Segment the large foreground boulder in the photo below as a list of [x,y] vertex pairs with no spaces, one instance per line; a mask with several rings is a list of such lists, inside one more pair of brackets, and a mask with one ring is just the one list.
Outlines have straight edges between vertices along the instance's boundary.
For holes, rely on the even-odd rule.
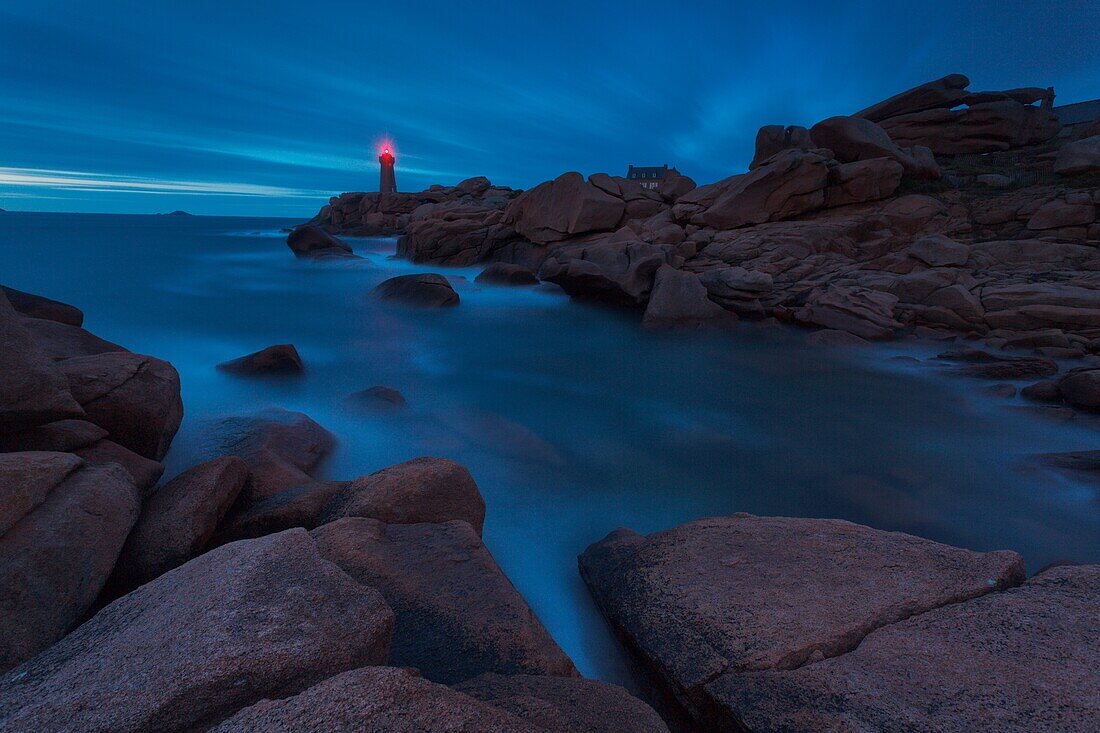
[[228,417],[209,424],[204,430],[205,441],[198,451],[203,459],[210,459],[223,456],[236,456],[244,460],[252,474],[240,495],[239,509],[244,509],[256,503],[272,497],[286,489],[313,482],[312,472],[336,444],[334,436],[303,413],[271,408],[248,415]]
[[297,258],[317,259],[353,257],[352,248],[319,227],[312,225],[304,225],[293,230],[287,238],[287,244]]
[[0,381],[0,433],[16,432],[38,425],[68,418],[82,417],[84,411],[72,395],[65,377],[22,326],[22,319],[8,301],[4,294],[0,292],[0,373],[3,377]]
[[720,704],[709,694],[707,685],[723,675],[736,675],[753,670],[790,669],[849,652],[874,630],[917,614],[1023,582],[1023,560],[1013,552],[977,553],[894,532],[884,532],[842,521],[736,515],[698,521],[646,537],[621,529],[588,548],[579,558],[582,574],[607,619],[697,721],[712,721]]
[[1100,565],[1074,567],[1064,566],[1044,571],[1020,587],[959,604],[945,606],[874,631],[854,651],[793,670],[770,670],[723,676],[708,686],[708,695],[721,702],[720,720],[729,727],[742,723],[750,730],[906,731],[912,733],[970,733],[981,730],[1002,733],[1033,733],[1037,731],[1091,733],[1100,719],[1100,688],[1097,684],[1096,660],[1100,657],[1100,625],[1096,622],[1100,601]]
[[430,680],[445,683],[454,683],[486,672],[577,676],[575,668],[498,566],[472,527],[462,520],[438,524],[388,524],[365,518],[346,518],[322,526],[312,532],[323,557],[337,565],[364,584],[379,589],[397,617],[389,659],[391,665],[416,667]]
[[305,530],[291,530],[270,537],[230,544],[201,556],[112,603],[62,641],[0,678],[0,729],[14,731],[90,731],[179,733],[206,729],[261,698],[291,696],[321,680],[349,669],[384,663],[393,617],[378,593],[359,584],[321,557]]
[[[141,498],[129,474],[118,464],[92,466],[64,453],[0,454],[0,477],[18,482],[18,486],[4,488],[4,493],[18,501],[18,508],[31,507],[0,539],[0,671],[24,661],[57,641],[77,625],[100,593],[114,565],[125,540],[138,517]],[[7,508],[7,524],[15,517],[12,507]],[[0,711],[0,730],[8,729]]]
[[191,559],[203,550],[219,522],[245,485],[249,475],[247,464],[238,457],[224,457],[198,465],[181,474],[157,490],[144,505],[137,523],[127,539],[110,582],[109,591],[116,597],[159,576]]
[[510,712],[549,731],[576,733],[667,733],[668,728],[659,716],[647,705],[617,686],[593,680],[539,675],[510,675],[486,674],[455,685],[455,689],[479,700]]
[[385,280],[370,292],[370,298],[374,300],[387,301],[420,308],[433,308],[457,306],[461,300],[445,276],[433,273],[398,276]]
[[67,359],[59,363],[75,398],[83,407],[89,420],[106,429],[114,441],[147,458],[158,461],[163,459],[180,425],[183,414],[179,375],[171,364],[156,358],[125,352],[113,352]]
[[476,483],[465,467],[449,458],[421,457],[385,468],[357,479],[338,493],[324,510],[321,522],[326,523],[345,517],[366,517],[392,524],[439,523],[455,520],[466,521],[480,537],[487,509]]
[[568,237],[595,232],[615,230],[627,209],[623,199],[613,195],[585,180],[578,172],[568,172],[551,181],[545,182],[525,192],[509,204],[505,210],[502,222],[511,226],[521,235],[530,241],[540,244],[560,241]]
[[293,697],[263,700],[243,710],[216,728],[213,733],[439,733],[452,731],[460,733],[557,733],[557,729],[548,729],[446,687],[415,676],[406,670],[389,667],[367,667],[343,673],[321,682]]

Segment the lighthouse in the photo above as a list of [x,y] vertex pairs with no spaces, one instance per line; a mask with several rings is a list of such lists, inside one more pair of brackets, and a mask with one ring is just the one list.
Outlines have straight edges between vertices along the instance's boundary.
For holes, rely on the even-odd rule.
[[379,191],[382,193],[393,193],[397,190],[394,170],[395,158],[389,147],[384,147],[378,159],[380,164],[380,178]]

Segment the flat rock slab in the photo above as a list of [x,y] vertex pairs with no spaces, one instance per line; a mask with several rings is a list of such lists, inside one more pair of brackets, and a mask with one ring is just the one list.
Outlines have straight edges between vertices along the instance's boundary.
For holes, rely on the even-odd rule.
[[885,532],[839,520],[760,517],[743,514],[694,522],[646,537],[621,529],[587,549],[580,557],[581,572],[605,615],[692,714],[703,716],[708,705],[701,687],[725,672],[790,668],[853,650],[871,631],[925,611],[1021,583],[1025,578],[1023,560],[1014,552],[976,553],[896,532]]
[[379,590],[395,613],[396,623],[388,663],[418,668],[426,678],[449,685],[486,672],[577,676],[575,668],[498,566],[473,529],[467,522],[455,521],[439,524],[387,524],[368,518],[346,518],[322,526],[312,532],[323,557],[339,566],[360,582]]
[[654,710],[619,686],[594,680],[537,675],[510,675],[486,674],[453,686],[456,690],[512,713],[547,730],[574,733],[668,733],[668,727]]
[[404,670],[388,667],[366,667],[334,676],[293,697],[277,700],[264,700],[244,710],[214,729],[213,733],[430,733],[449,731],[465,733],[551,733],[548,729],[526,722],[521,718],[443,686],[415,676]]
[[319,556],[316,546],[304,530],[296,529],[259,539],[233,543],[203,555],[114,602],[49,649],[0,677],[0,731],[92,731],[169,733],[204,730],[261,698],[291,696],[319,681],[349,669],[384,663],[394,617],[378,593],[356,582]]
[[1056,567],[1039,574],[1020,587],[937,609],[872,632],[855,651],[791,671],[779,670],[724,675],[707,687],[710,697],[722,703],[725,724],[732,726],[738,718],[753,731],[806,731],[928,733],[973,733],[980,730],[1001,733],[1092,733],[1100,719],[1100,686],[1096,664],[1100,658],[1100,565]]

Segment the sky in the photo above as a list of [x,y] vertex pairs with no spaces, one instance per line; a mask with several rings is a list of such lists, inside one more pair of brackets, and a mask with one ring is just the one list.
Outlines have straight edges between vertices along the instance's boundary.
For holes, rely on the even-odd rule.
[[1058,104],[1100,98],[1100,1],[1090,0],[751,2],[591,2],[512,0],[505,2],[314,2],[0,0],[0,209],[151,214],[181,209],[197,214],[308,217],[339,191],[378,190],[378,143],[391,139],[396,152],[398,189],[414,191],[480,174],[506,186],[528,188],[568,170],[624,174],[628,165],[674,165],[703,184],[744,170],[752,157],[755,132],[764,124],[803,124],[854,111],[919,83],[958,71],[971,77],[973,90],[1054,85]]

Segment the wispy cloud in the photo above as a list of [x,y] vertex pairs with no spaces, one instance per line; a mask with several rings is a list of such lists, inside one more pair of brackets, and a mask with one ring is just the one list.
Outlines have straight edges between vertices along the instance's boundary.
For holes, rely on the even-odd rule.
[[53,190],[163,194],[236,196],[268,196],[292,198],[313,198],[330,195],[327,191],[292,188],[232,182],[217,182],[182,180],[171,180],[93,172],[27,168],[0,167],[0,187],[24,187],[49,189]]

